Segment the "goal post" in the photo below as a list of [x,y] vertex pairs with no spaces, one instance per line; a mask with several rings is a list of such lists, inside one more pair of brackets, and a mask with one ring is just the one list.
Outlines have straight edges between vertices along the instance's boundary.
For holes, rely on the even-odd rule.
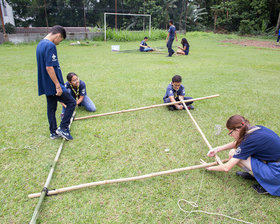
[[104,41],[106,41],[106,31],[107,27],[105,26],[107,26],[106,21],[106,16],[109,15],[114,15],[129,16],[136,16],[149,17],[149,38],[151,35],[151,15],[147,14],[133,14],[117,13],[104,13]]

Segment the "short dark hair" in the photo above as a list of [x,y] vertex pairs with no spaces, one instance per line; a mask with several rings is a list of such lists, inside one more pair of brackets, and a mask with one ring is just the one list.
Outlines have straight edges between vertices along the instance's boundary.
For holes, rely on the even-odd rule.
[[148,39],[148,37],[144,37],[144,39]]
[[173,26],[173,20],[169,20],[169,24],[170,22]]
[[172,80],[173,84],[175,82],[177,82],[181,83],[182,81],[182,77],[180,75],[177,75],[173,76]]
[[62,38],[65,39],[66,39],[66,32],[64,28],[65,27],[63,27],[59,25],[56,25],[51,28],[51,33],[54,34],[60,33]]
[[67,78],[68,82],[71,82],[73,76],[77,76],[78,78],[78,75],[76,73],[72,72],[71,72],[67,74]]

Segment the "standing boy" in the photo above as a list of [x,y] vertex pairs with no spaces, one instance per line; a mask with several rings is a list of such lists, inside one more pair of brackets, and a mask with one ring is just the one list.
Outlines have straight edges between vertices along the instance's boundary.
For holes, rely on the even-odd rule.
[[168,57],[171,57],[174,53],[174,49],[173,51],[172,46],[174,39],[174,37],[176,37],[176,41],[178,41],[177,37],[176,28],[173,24],[173,21],[171,20],[170,19],[169,24],[170,26],[168,32],[167,39],[166,37],[168,52],[169,53]]
[[[181,85],[182,79],[180,75],[175,75],[172,79],[172,81],[168,86],[165,94],[163,98],[164,102],[165,103],[169,103],[178,101],[182,100],[186,100],[193,99],[192,97],[185,97],[185,89],[183,85]],[[168,106],[169,111],[170,110],[181,110],[185,107],[181,104],[175,104],[173,105]],[[194,102],[189,102],[185,104],[187,105],[189,110],[193,110],[194,108],[191,104]]]
[[145,40],[141,41],[139,50],[142,52],[154,51],[154,49],[149,46],[148,46],[146,42],[148,41],[148,37],[144,37],[144,39]]
[[[38,80],[38,92],[39,96],[45,93],[47,101],[47,114],[49,123],[50,135],[50,139],[55,139],[61,137],[65,138],[67,140],[72,140],[69,129],[70,120],[75,109],[76,102],[70,94],[65,88],[61,70],[58,61],[56,45],[57,45],[66,38],[66,30],[61,26],[57,25],[51,28],[51,32],[42,40],[41,40],[37,46],[36,53],[37,58]],[[55,114],[57,107],[57,101],[64,103],[67,107],[59,128],[57,129],[56,117]]]

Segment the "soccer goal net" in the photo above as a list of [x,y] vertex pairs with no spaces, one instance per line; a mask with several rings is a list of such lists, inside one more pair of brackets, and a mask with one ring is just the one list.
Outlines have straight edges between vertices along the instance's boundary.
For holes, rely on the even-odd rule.
[[[145,31],[148,27],[149,33],[149,38],[151,35],[151,15],[147,14],[135,14],[115,13],[104,13],[104,39],[106,42],[106,32],[108,28],[113,28],[117,30],[141,31]],[[117,17],[121,15],[121,18]],[[122,25],[117,25],[120,24]]]

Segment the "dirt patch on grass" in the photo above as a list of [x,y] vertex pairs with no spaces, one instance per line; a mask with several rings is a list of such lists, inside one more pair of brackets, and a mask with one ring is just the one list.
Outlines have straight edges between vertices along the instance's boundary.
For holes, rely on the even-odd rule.
[[225,40],[221,42],[226,43],[231,43],[243,46],[252,46],[265,48],[269,48],[278,49],[280,50],[280,45],[276,45],[276,40],[275,42],[270,41],[266,41],[250,40]]

